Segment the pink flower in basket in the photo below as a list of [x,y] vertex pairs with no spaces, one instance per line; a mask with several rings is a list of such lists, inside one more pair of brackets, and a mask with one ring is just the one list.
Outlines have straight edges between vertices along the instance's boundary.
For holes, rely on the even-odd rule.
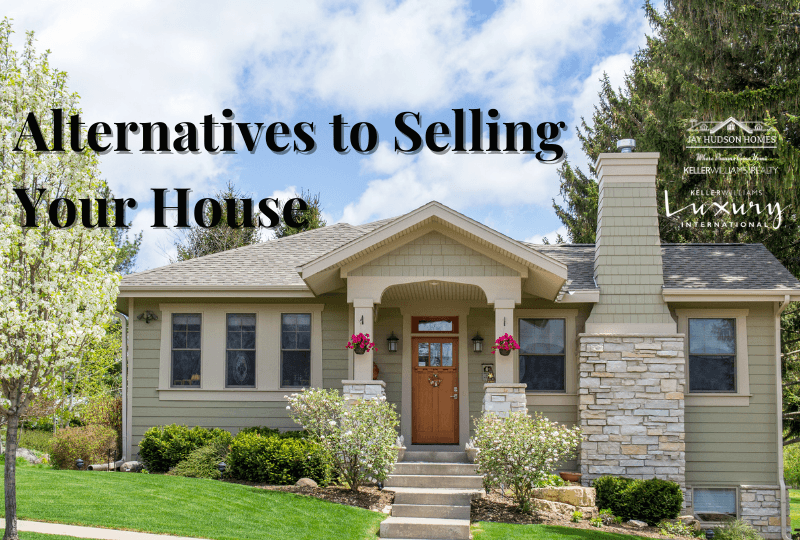
[[510,334],[507,333],[502,336],[496,339],[495,343],[492,347],[492,354],[498,351],[504,356],[509,355],[512,350],[517,350],[520,348],[518,343],[515,340]]
[[347,343],[346,348],[353,349],[356,354],[362,354],[375,348],[375,344],[370,339],[369,334],[358,333],[360,334],[350,336],[351,340]]

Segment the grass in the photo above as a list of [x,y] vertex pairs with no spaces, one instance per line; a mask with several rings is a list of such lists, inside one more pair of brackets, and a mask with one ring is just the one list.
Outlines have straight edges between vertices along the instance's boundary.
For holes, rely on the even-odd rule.
[[487,522],[473,523],[472,532],[475,540],[603,540],[634,540],[643,538],[638,536],[606,532],[601,529],[595,530],[582,529],[558,526],[506,524]]
[[792,532],[794,532],[796,528],[800,528],[800,489],[789,489],[790,499],[790,506],[791,528]]
[[160,475],[55,470],[45,466],[21,466],[17,471],[18,519],[102,527],[223,540],[274,539],[359,539],[374,538],[385,515],[378,513],[301,496],[217,481]]

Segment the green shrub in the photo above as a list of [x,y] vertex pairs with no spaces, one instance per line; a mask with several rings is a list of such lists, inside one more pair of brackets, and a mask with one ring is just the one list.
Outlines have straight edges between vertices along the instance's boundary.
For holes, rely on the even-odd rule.
[[705,538],[705,533],[702,531],[697,531],[691,526],[679,521],[672,522],[670,521],[663,521],[658,524],[659,533],[665,536],[673,537],[673,536],[696,537],[701,537]]
[[108,459],[108,451],[117,449],[117,437],[114,430],[105,426],[94,425],[90,426],[71,428],[65,428],[58,431],[52,440],[51,461],[56,468],[63,469],[77,469],[76,460],[80,457],[84,462],[84,468],[93,464],[106,463]]
[[538,488],[551,487],[561,487],[570,485],[568,481],[563,480],[559,475],[555,474],[548,474],[546,477],[534,483],[534,487]]
[[227,446],[232,440],[231,434],[224,430],[216,428],[210,429],[199,427],[189,428],[183,425],[172,424],[168,426],[153,427],[146,431],[142,440],[139,445],[139,455],[149,472],[164,473],[188,457],[191,452],[212,442],[217,441]]
[[273,436],[285,439],[291,438],[292,439],[305,439],[309,437],[309,432],[305,430],[299,430],[287,431],[282,433],[277,429],[261,426],[251,427],[242,429],[239,433],[256,433],[264,437],[269,437]]
[[740,520],[733,520],[720,527],[714,528],[714,540],[762,540],[762,538],[756,530],[747,522]]
[[589,520],[589,522],[591,526],[599,528],[603,526],[603,522],[601,518],[599,517],[594,517]]
[[19,435],[18,446],[22,448],[26,448],[30,450],[34,450],[45,453],[50,453],[52,448],[52,441],[54,436],[52,431],[47,431],[36,429],[19,429]]
[[121,396],[104,394],[91,398],[81,412],[81,417],[86,425],[102,425],[113,429],[117,435],[118,439],[118,446],[117,450],[121,456],[122,450],[121,446],[122,428],[122,403]]
[[800,445],[794,444],[784,448],[784,477],[787,484],[791,487],[796,488],[800,487]]
[[571,517],[571,521],[574,523],[578,523],[579,522],[583,519],[583,514],[581,511],[577,510],[572,513]]
[[224,442],[220,440],[216,440],[207,445],[192,451],[186,459],[180,462],[166,474],[186,477],[197,478],[219,479],[222,475],[218,467],[219,463],[225,461],[228,453],[228,445]]
[[239,434],[233,439],[228,457],[230,476],[237,479],[274,485],[289,485],[304,477],[313,479],[320,484],[328,483],[330,475],[330,462],[322,447],[311,441],[293,438],[267,437],[252,432]]
[[627,520],[634,519],[643,521],[652,526],[666,519],[672,519],[678,516],[682,507],[683,497],[680,487],[677,483],[655,478],[647,480],[637,480],[615,477],[601,477],[594,481],[598,508],[607,508],[615,515]]

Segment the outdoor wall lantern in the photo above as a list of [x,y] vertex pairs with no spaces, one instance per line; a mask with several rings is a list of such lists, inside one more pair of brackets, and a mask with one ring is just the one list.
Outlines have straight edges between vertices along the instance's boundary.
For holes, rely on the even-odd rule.
[[397,352],[398,349],[397,346],[399,339],[397,336],[396,337],[393,331],[392,331],[390,336],[387,338],[388,348],[388,352],[393,353]]
[[147,325],[150,322],[158,319],[157,315],[156,315],[151,311],[147,310],[139,315],[137,319],[141,321],[142,319]]
[[473,346],[473,351],[477,353],[478,353],[482,352],[483,348],[483,343],[484,339],[481,337],[479,333],[475,333],[477,334],[472,338]]

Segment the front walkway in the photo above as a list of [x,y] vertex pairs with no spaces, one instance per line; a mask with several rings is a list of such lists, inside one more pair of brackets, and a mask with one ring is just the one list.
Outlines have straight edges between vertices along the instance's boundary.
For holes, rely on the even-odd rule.
[[[199,540],[193,538],[138,532],[79,526],[30,521],[18,520],[18,531],[33,532],[57,535],[71,536],[80,538],[106,540]],[[5,520],[0,517],[0,529],[5,530]]]

